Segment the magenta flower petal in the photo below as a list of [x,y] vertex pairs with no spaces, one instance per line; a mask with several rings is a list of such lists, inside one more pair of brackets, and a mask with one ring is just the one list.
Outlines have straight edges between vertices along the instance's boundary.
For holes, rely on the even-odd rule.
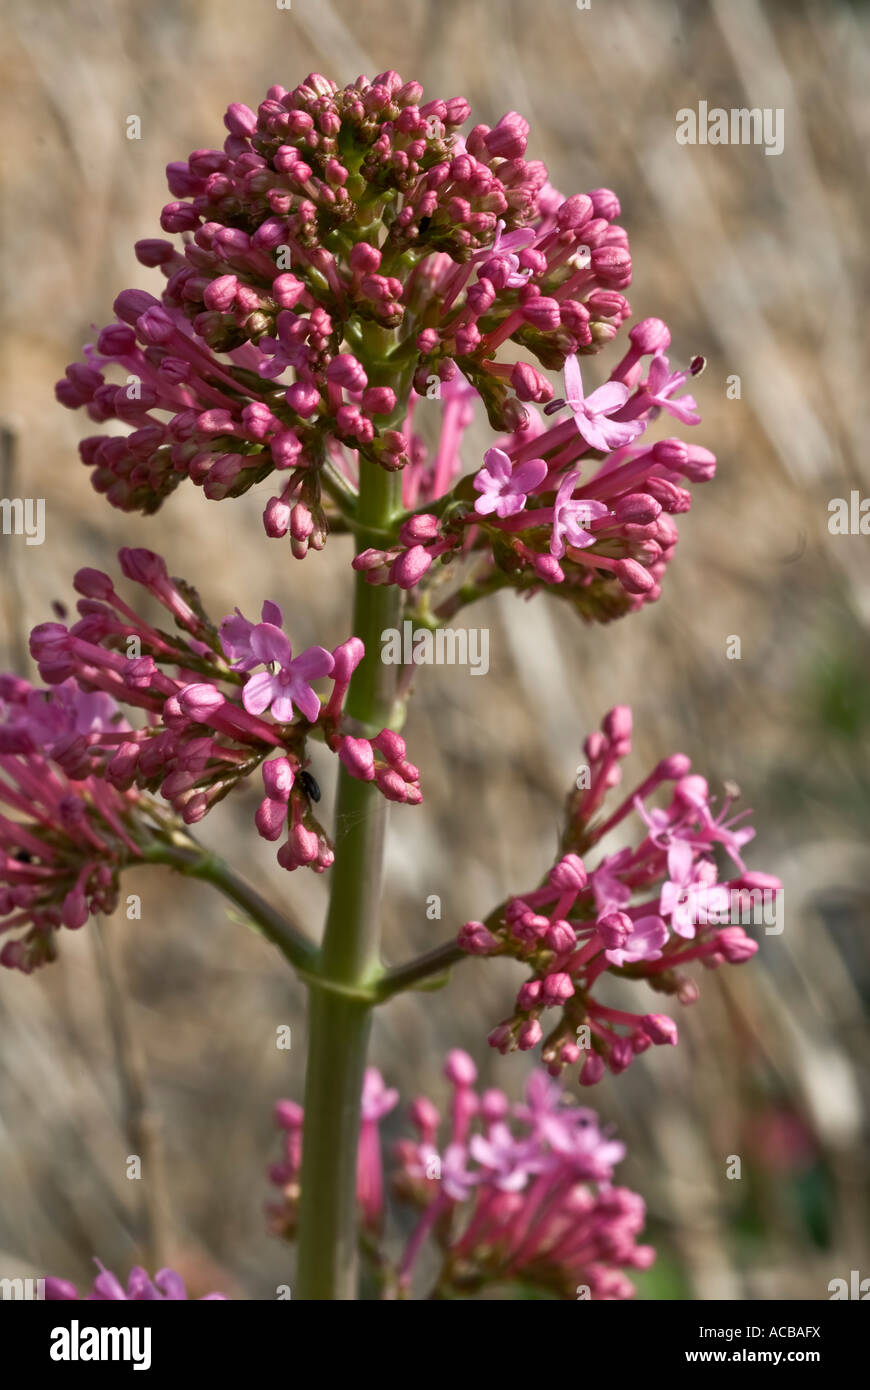
[[274,625],[279,628],[283,628],[283,617],[281,608],[272,601],[266,600],[263,604],[261,612],[261,623]]
[[258,661],[267,664],[275,662],[284,667],[290,664],[292,652],[289,640],[281,629],[270,623],[264,622],[255,627],[251,635],[251,651]]
[[279,723],[290,723],[294,716],[294,705],[292,696],[289,688],[285,688],[280,694],[276,695],[272,702],[271,711],[273,718]]
[[594,391],[585,401],[586,411],[591,415],[611,415],[625,404],[630,394],[628,389],[622,382],[608,381]]
[[292,700],[304,716],[312,723],[318,718],[320,711],[320,700],[316,693],[304,680],[294,679],[290,687]]
[[248,678],[242,693],[243,704],[248,713],[254,715],[260,715],[267,710],[273,699],[280,693],[281,689],[274,676],[268,672],[260,672]]
[[290,663],[289,669],[292,671],[294,679],[298,678],[308,681],[329,675],[333,671],[334,659],[330,652],[319,646],[312,646],[304,651]]
[[577,356],[571,356],[566,359],[563,370],[566,400],[570,406],[582,406],[584,399],[581,370]]
[[512,476],[512,482],[515,488],[520,492],[527,494],[540,484],[546,478],[548,471],[548,466],[543,459],[532,459],[520,465],[514,472]]

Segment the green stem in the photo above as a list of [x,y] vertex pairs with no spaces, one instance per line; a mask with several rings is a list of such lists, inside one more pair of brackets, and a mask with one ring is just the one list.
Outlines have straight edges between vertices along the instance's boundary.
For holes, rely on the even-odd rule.
[[268,940],[277,947],[294,968],[306,972],[316,969],[319,957],[316,946],[283,913],[279,912],[233,872],[219,856],[202,848],[192,838],[183,844],[162,840],[154,841],[142,850],[145,862],[165,864],[188,876],[209,882],[242,909]]
[[[339,774],[335,826],[335,862],[331,871],[332,889],[317,977],[306,979],[311,989],[299,1222],[298,1297],[339,1302],[357,1298],[358,1220],[356,1206],[356,1162],[362,1087],[374,995],[363,997],[379,973],[380,899],[387,802],[374,785],[352,778],[342,766]],[[356,576],[353,632],[365,643],[366,655],[354,674],[345,711],[370,736],[395,721],[396,669],[381,662],[381,632],[400,623],[401,593],[393,586],[371,586],[361,573]],[[401,477],[360,459],[360,494],[357,519],[361,527],[384,528],[400,509]]]
[[442,975],[454,965],[471,957],[453,939],[406,963],[386,970],[376,984],[377,1003],[382,1003],[399,993]]

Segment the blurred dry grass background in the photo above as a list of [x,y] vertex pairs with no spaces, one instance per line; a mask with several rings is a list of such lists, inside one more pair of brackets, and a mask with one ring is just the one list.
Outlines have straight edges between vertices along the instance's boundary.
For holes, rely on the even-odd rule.
[[[710,365],[697,385],[704,421],[693,436],[720,456],[717,481],[697,490],[661,604],[605,630],[582,630],[559,605],[502,597],[468,612],[468,623],[490,626],[493,666],[485,680],[458,668],[423,672],[406,734],[425,775],[425,805],[392,815],[384,933],[390,961],[429,947],[549,864],[561,801],[580,759],[580,740],[613,702],[632,703],[638,731],[633,771],[680,747],[717,783],[736,778],[759,826],[750,862],[785,879],[786,927],[749,966],[702,976],[700,1004],[678,1013],[683,1039],[587,1095],[620,1130],[631,1150],[620,1177],[646,1195],[659,1264],[641,1283],[644,1297],[826,1298],[829,1278],[870,1269],[866,1154],[870,755],[870,540],[828,534],[828,500],[869,493],[864,329],[870,70],[866,7],[806,0],[596,0],[583,12],[570,0],[297,0],[284,12],[272,0],[8,1],[0,87],[4,141],[2,423],[19,441],[0,492],[47,498],[48,538],[41,549],[3,538],[2,665],[21,665],[26,637],[82,564],[109,566],[119,543],[150,545],[197,585],[215,615],[271,597],[284,604],[295,642],[332,644],[347,635],[347,541],[299,564],[260,531],[260,496],[215,507],[186,486],[154,520],[119,515],[93,494],[75,449],[86,423],[52,403],[52,385],[127,284],[153,287],[130,248],[156,231],[166,161],[221,141],[223,109],[318,69],[343,82],[390,67],[424,82],[428,96],[466,94],[481,121],[518,108],[532,123],[531,149],[566,193],[608,184],[619,192],[634,257],[633,315],[666,317],[679,361],[704,352]],[[292,1255],[266,1236],[261,1218],[274,1098],[301,1095],[305,1052],[304,999],[264,941],[241,930],[206,890],[151,870],[128,881],[142,897],[142,919],[66,936],[61,962],[34,978],[0,978],[0,1276],[50,1272],[87,1281],[92,1251],[122,1271],[151,1243],[200,1285],[265,1299],[292,1276]],[[441,993],[403,997],[378,1014],[372,1057],[395,1084],[440,1095],[439,1060],[451,1044],[472,1051],[487,1081],[517,1092],[530,1059],[491,1054],[483,1039],[510,997],[510,970],[467,964]],[[318,929],[326,885],[309,875],[284,876],[251,830],[255,791],[212,815],[202,834]],[[675,111],[704,99],[712,105],[784,108],[785,150],[776,158],[757,147],[678,146]],[[125,1155],[143,1150],[142,1125],[161,1132],[167,1184],[125,1179]],[[442,895],[442,923],[425,920],[428,894]],[[292,1026],[292,1052],[276,1051],[277,1025]],[[743,1157],[742,1181],[725,1179],[727,1156]],[[126,1084],[115,1063],[116,1038],[126,1038]],[[127,115],[141,116],[142,140],[125,139]],[[741,636],[742,660],[726,660],[728,636]],[[726,378],[737,373],[742,398],[727,399]],[[151,1102],[145,1112],[136,1079],[145,1074]]]

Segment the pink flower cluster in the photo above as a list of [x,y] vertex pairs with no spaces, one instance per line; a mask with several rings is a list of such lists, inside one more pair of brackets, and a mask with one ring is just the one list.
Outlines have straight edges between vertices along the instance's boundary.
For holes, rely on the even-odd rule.
[[[316,784],[304,775],[308,738],[324,741],[355,777],[374,782],[387,799],[415,804],[421,799],[417,768],[406,760],[404,740],[387,730],[369,741],[344,728],[343,705],[351,677],[364,655],[363,643],[353,636],[331,652],[315,646],[294,657],[276,604],[267,601],[258,624],[236,612],[217,628],[206,616],[195,590],[168,575],[164,561],[150,550],[120,550],[122,574],[152,595],[172,616],[175,632],[169,633],[149,624],[117,593],[109,576],[93,569],[80,570],[74,579],[80,617],[72,626],[52,621],[33,629],[30,649],[48,686],[75,682],[81,691],[139,710],[141,723],[135,728],[118,719],[104,720],[52,747],[52,757],[73,777],[103,778],[109,795],[137,788],[159,793],[187,825],[196,823],[243,778],[261,766],[265,793],[256,818],[259,833],[271,842],[285,837],[276,858],[288,871],[304,865],[322,873],[334,861],[330,841],[312,812]],[[311,683],[325,677],[333,682],[329,698],[322,702]]]
[[[755,831],[739,824],[749,812],[729,817],[730,798],[717,811],[705,779],[690,771],[690,760],[680,753],[664,759],[605,819],[596,818],[608,791],[620,782],[620,763],[631,750],[632,717],[627,707],[615,707],[585,743],[588,778],[570,796],[560,856],[541,885],[507,899],[484,921],[466,922],[459,935],[460,946],[471,954],[512,956],[531,971],[519,990],[514,1012],[494,1029],[488,1041],[502,1052],[531,1049],[541,1043],[543,1058],[553,1076],[580,1061],[580,1084],[595,1085],[608,1069],[617,1075],[652,1044],[677,1044],[677,1026],[669,1016],[610,1007],[599,998],[600,982],[608,975],[644,981],[657,991],[691,1004],[699,993],[683,967],[697,960],[709,968],[746,961],[758,948],[731,914],[747,921],[764,892],[775,897],[783,886],[776,877],[747,870],[740,853]],[[644,827],[639,841],[598,858],[594,867],[587,865],[589,851],[634,812]],[[649,797],[667,785],[671,795],[665,806],[648,806]],[[558,1010],[558,1020],[545,1037],[542,1016],[547,1009]],[[733,864],[729,876],[720,880],[717,849]]]
[[62,927],[79,929],[93,912],[110,914],[117,906],[119,870],[141,856],[141,846],[153,823],[152,808],[133,788],[119,789],[92,775],[86,749],[90,740],[126,727],[112,698],[102,693],[83,694],[71,680],[44,691],[17,677],[3,674],[0,678],[0,828],[0,934],[17,933],[0,948],[0,964],[27,973],[56,956],[55,932]]
[[[381,1247],[384,1223],[384,1185],[379,1123],[398,1103],[398,1092],[387,1088],[376,1068],[366,1071],[356,1180],[364,1248],[384,1298],[407,1298],[422,1250],[431,1239],[440,1251],[440,1269],[431,1298],[467,1295],[489,1285],[518,1282],[544,1290],[558,1298],[627,1299],[635,1292],[624,1269],[647,1269],[655,1257],[652,1248],[636,1243],[645,1221],[644,1201],[630,1190],[612,1186],[613,1168],[624,1158],[624,1146],[602,1131],[593,1111],[564,1104],[560,1089],[541,1070],[530,1075],[523,1104],[512,1106],[503,1091],[476,1092],[477,1068],[467,1054],[456,1049],[447,1056],[445,1074],[452,1086],[449,1135],[442,1149],[437,1141],[442,1118],[431,1100],[419,1096],[409,1109],[418,1138],[398,1141],[392,1186],[396,1199],[417,1209],[417,1221],[398,1260],[392,1263]],[[272,1230],[287,1237],[293,1233],[299,1193],[303,1116],[299,1106],[282,1100],[276,1107],[276,1118],[285,1135],[283,1160],[270,1169],[270,1180],[282,1190],[282,1200],[269,1208]]]
[[[412,434],[412,463],[406,471],[406,502],[418,508],[401,523],[394,545],[382,551],[372,547],[356,557],[353,565],[373,583],[394,583],[407,590],[437,576],[442,565],[459,560],[466,592],[470,571],[474,597],[507,584],[529,594],[543,588],[568,600],[585,619],[603,621],[656,600],[679,535],[673,518],[692,506],[687,483],[708,481],[715,472],[715,457],[707,450],[672,437],[648,445],[637,441],[648,425],[663,409],[688,426],[700,422],[693,397],[674,394],[703,363],[696,358],[689,371],[672,371],[665,353],[671,337],[662,321],[648,318],[630,330],[630,347],[605,384],[585,397],[578,358],[568,357],[565,367],[565,398],[549,402],[543,415],[562,413],[550,426],[541,415],[485,452],[483,469],[454,483],[462,468],[458,455],[462,434],[473,417],[470,387],[444,387],[441,444],[433,467]],[[440,616],[455,611],[448,600],[436,613]],[[594,470],[584,479],[583,466],[591,461]]]
[[[99,1260],[95,1260],[101,1273],[95,1278],[92,1291],[83,1297],[70,1281],[52,1277],[45,1280],[45,1299],[51,1301],[186,1301],[188,1296],[183,1279],[178,1273],[168,1268],[160,1269],[152,1280],[142,1267],[134,1266],[129,1273],[126,1289],[116,1276],[104,1267]],[[219,1293],[209,1293],[198,1301],[225,1300],[227,1295]]]

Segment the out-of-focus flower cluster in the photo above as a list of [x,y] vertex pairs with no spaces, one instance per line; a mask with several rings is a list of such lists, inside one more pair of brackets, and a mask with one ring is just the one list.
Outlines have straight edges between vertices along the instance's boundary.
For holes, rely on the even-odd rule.
[[[541,1042],[543,1058],[553,1076],[579,1061],[581,1085],[595,1085],[608,1069],[617,1075],[652,1044],[677,1044],[677,1025],[666,1015],[612,1008],[599,997],[605,976],[643,981],[654,990],[691,1004],[699,992],[683,968],[696,960],[710,968],[747,961],[758,949],[741,924],[755,915],[766,894],[776,900],[782,885],[774,876],[747,870],[740,852],[755,832],[743,823],[748,811],[730,817],[730,798],[716,810],[706,779],[690,771],[690,760],[680,753],[664,759],[606,818],[598,816],[607,792],[621,781],[620,761],[631,751],[631,710],[616,706],[585,744],[586,774],[568,798],[566,826],[559,857],[541,885],[508,898],[484,921],[466,922],[459,935],[460,945],[471,954],[512,956],[531,971],[518,993],[514,1012],[493,1030],[488,1041],[501,1051],[533,1049]],[[634,812],[644,828],[640,839],[588,864],[589,852]],[[649,799],[664,786],[671,794],[665,806],[648,805]],[[733,866],[723,879],[716,861],[717,848]],[[557,1021],[545,1035],[543,1016],[549,1008],[557,1011]]]
[[[94,422],[121,421],[131,432],[93,435],[80,444],[95,487],[118,507],[152,513],[185,476],[215,500],[239,495],[275,472],[279,484],[263,510],[268,535],[289,536],[295,556],[323,546],[329,525],[354,529],[361,460],[403,473],[405,516],[396,518],[391,543],[365,550],[356,562],[372,580],[416,590],[435,561],[427,589],[450,560],[464,557],[473,569],[461,601],[508,583],[525,592],[543,586],[571,600],[586,618],[605,620],[655,598],[677,537],[672,517],[691,505],[686,484],[712,476],[713,455],[673,439],[646,446],[636,440],[662,410],[688,425],[699,422],[693,398],[677,395],[701,360],[675,371],[665,355],[671,337],[662,321],[650,318],[632,329],[628,349],[605,383],[585,397],[578,360],[610,342],[632,310],[623,292],[631,280],[631,260],[617,197],[607,188],[565,198],[551,186],[543,163],[526,159],[528,124],[516,112],[460,135],[470,109],[464,98],[424,101],[420,84],[389,71],[343,88],[316,74],[291,91],[273,85],[256,112],[238,103],[228,107],[223,148],[198,150],[166,171],[174,200],[163,209],[162,229],[183,235],[182,248],[160,238],[137,242],[138,260],[167,277],[162,295],[127,289],[115,300],[116,317],[56,387],[63,405],[85,408]],[[459,447],[477,402],[504,437],[466,477]],[[415,400],[438,400],[441,437],[431,458],[414,426]],[[565,371],[565,397],[557,400],[541,368]],[[549,427],[537,407],[560,415]]]
[[[136,788],[160,794],[187,825],[197,822],[244,777],[261,767],[265,794],[255,818],[260,835],[271,841],[282,839],[277,862],[290,871],[304,864],[320,872],[333,863],[333,850],[311,807],[320,795],[312,778],[305,773],[307,739],[312,736],[326,743],[353,776],[374,783],[387,799],[415,803],[421,799],[417,769],[406,760],[404,740],[387,729],[372,739],[358,736],[342,713],[352,673],[364,656],[363,642],[353,636],[331,652],[313,646],[294,658],[278,606],[267,601],[258,624],[236,612],[216,627],[208,618],[194,589],[169,575],[164,561],[150,550],[122,549],[118,554],[124,577],[140,585],[171,614],[175,630],[169,633],[150,624],[118,594],[109,576],[93,569],[81,569],[74,579],[80,617],[74,624],[44,623],[31,632],[31,651],[46,684],[66,688],[72,683],[94,700],[101,698],[139,711],[138,727],[116,719],[100,720],[53,747],[51,756],[71,776],[102,780],[107,794],[125,794]],[[329,698],[322,702],[310,683],[325,677],[333,682]]]
[[[516,1282],[544,1290],[559,1298],[626,1299],[635,1292],[625,1269],[646,1269],[655,1258],[652,1248],[636,1243],[645,1221],[644,1203],[636,1193],[612,1185],[613,1169],[624,1157],[624,1146],[602,1131],[592,1110],[564,1104],[560,1087],[539,1070],[529,1077],[524,1103],[512,1106],[503,1091],[475,1091],[477,1071],[469,1055],[457,1050],[449,1053],[444,1070],[452,1088],[448,1136],[440,1145],[441,1115],[429,1098],[418,1097],[409,1109],[417,1137],[398,1141],[391,1190],[398,1201],[416,1208],[417,1219],[400,1257],[394,1261],[383,1249],[385,1218],[384,1182],[379,1123],[398,1103],[398,1092],[386,1087],[377,1069],[367,1070],[362,1103],[357,1179],[362,1250],[384,1298],[407,1298],[427,1244],[431,1242],[438,1251],[438,1271],[430,1298],[466,1297],[485,1287]],[[270,1179],[281,1191],[281,1200],[268,1207],[272,1231],[285,1237],[294,1234],[299,1196],[304,1114],[297,1104],[283,1100],[276,1105],[276,1121],[284,1133],[284,1158],[270,1169]]]
[[112,697],[102,692],[84,693],[69,679],[49,689],[36,689],[22,678],[4,674],[0,678],[0,878],[0,935],[12,934],[0,950],[0,964],[27,973],[56,956],[56,932],[60,927],[79,929],[92,913],[111,913],[117,907],[119,870],[141,857],[142,847],[159,821],[159,807],[131,786],[118,787],[93,774],[88,750],[94,740],[128,737],[128,727]]
[[[159,1269],[152,1280],[142,1267],[134,1266],[129,1273],[126,1289],[117,1277],[103,1266],[99,1260],[94,1260],[101,1272],[96,1276],[91,1292],[86,1295],[79,1294],[76,1286],[65,1280],[52,1277],[45,1279],[45,1297],[47,1301],[186,1301],[188,1297],[184,1281],[178,1273],[168,1268]],[[198,1301],[225,1300],[227,1295],[220,1293],[209,1293]]]

